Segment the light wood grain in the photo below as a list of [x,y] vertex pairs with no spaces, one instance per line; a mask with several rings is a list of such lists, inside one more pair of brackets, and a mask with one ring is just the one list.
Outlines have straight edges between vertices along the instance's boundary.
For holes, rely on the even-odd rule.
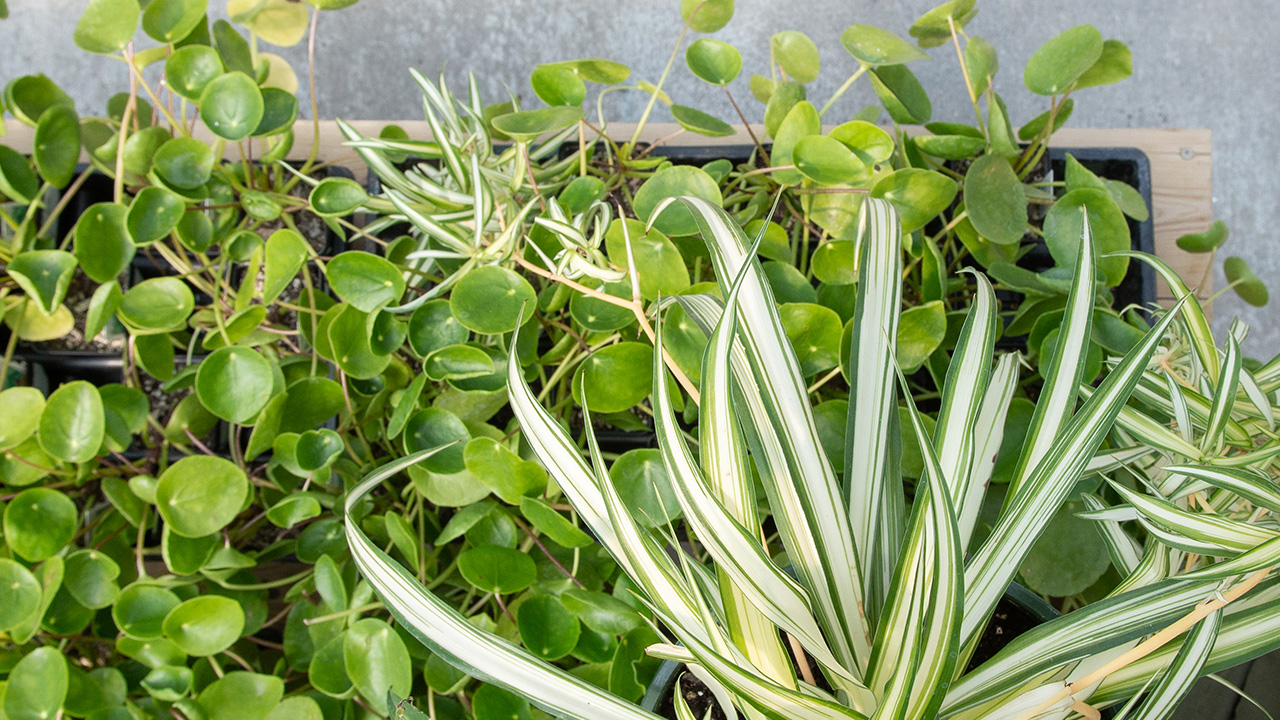
[[[1206,230],[1212,221],[1212,135],[1208,129],[1063,129],[1054,136],[1053,145],[1060,147],[1132,147],[1143,151],[1150,160],[1155,252],[1204,297],[1212,293],[1212,274],[1207,272],[1209,256],[1185,253],[1176,247],[1175,241],[1180,235]],[[709,138],[685,132],[676,134],[679,129],[675,124],[648,124],[640,140],[651,142],[664,138],[668,146],[752,144],[750,137],[742,129],[732,136]],[[343,146],[343,137],[335,122],[319,122],[320,160],[349,168],[360,182],[364,182],[366,170],[353,151]],[[300,121],[294,126],[295,141],[288,159],[303,160],[310,151],[315,128],[310,121]],[[31,150],[32,129],[11,124],[9,134],[0,138],[0,142],[24,153]],[[431,134],[426,121],[396,121],[413,139],[429,139]],[[372,120],[349,122],[361,134],[375,137],[387,122]],[[608,128],[611,136],[629,138],[634,128],[634,124],[614,123]],[[1167,304],[1173,297],[1161,280],[1157,292],[1159,299]],[[752,126],[757,137],[764,137],[763,126]],[[228,157],[239,157],[237,148],[228,147]]]

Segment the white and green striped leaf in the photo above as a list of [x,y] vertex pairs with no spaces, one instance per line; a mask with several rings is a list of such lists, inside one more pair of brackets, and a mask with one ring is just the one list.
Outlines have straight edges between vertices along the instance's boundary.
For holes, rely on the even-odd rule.
[[1010,482],[1005,504],[1006,512],[1020,494],[1023,486],[1058,442],[1058,438],[1072,416],[1090,343],[1095,292],[1096,264],[1091,229],[1086,215],[1083,222],[1083,231],[1078,257],[1055,352],[1047,369],[1043,369],[1044,384],[1029,425],[1021,454]]
[[1217,611],[1208,615],[1188,632],[1172,662],[1143,700],[1136,712],[1129,720],[1164,720],[1172,716],[1178,705],[1190,690],[1208,659],[1216,641],[1222,622],[1222,611]]
[[857,269],[858,275],[849,360],[849,407],[845,429],[844,478],[853,539],[864,574],[864,592],[868,600],[868,610],[874,623],[891,582],[898,545],[882,535],[881,522],[893,509],[888,506],[892,498],[886,497],[889,438],[885,430],[895,409],[892,346],[885,338],[896,338],[901,311],[902,275],[901,225],[893,205],[879,200],[863,200],[858,218]]
[[1110,373],[1065,427],[1024,485],[1017,490],[989,537],[968,565],[965,579],[966,605],[963,631],[966,647],[985,623],[1004,589],[1013,578],[1033,544],[1081,476],[1097,448],[1115,421],[1165,332],[1177,314],[1181,304],[1166,314]]
[[665,201],[654,210],[655,218],[667,204],[678,201],[686,205],[696,220],[726,295],[730,278],[736,277],[743,263],[749,263],[739,304],[739,333],[751,373],[742,377],[734,364],[740,419],[770,501],[776,523],[797,574],[809,592],[819,622],[836,657],[856,674],[864,671],[872,642],[864,611],[862,574],[847,516],[840,487],[820,443],[799,364],[783,330],[773,297],[754,259],[747,252],[750,245],[740,227],[721,208],[699,198],[683,197]]
[[357,566],[396,620],[435,653],[466,674],[519,694],[552,715],[573,720],[598,720],[603,717],[636,720],[654,720],[658,717],[580,679],[489,632],[477,628],[456,610],[435,596],[401,565],[371,543],[351,514],[367,494],[384,481],[438,452],[439,448],[416,453],[383,466],[367,475],[347,496],[344,509],[347,542]]

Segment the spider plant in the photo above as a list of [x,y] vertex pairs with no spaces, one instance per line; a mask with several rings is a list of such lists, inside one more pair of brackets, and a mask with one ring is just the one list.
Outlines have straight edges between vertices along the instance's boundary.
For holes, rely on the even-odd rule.
[[[514,361],[507,366],[512,405],[526,440],[585,524],[615,559],[664,640],[647,648],[651,655],[681,662],[707,684],[726,714],[753,718],[1020,718],[1098,716],[1087,702],[1101,679],[1162,647],[1178,653],[1108,696],[1110,702],[1141,694],[1143,718],[1176,701],[1202,669],[1219,625],[1219,608],[1261,584],[1264,561],[1182,576],[1135,569],[1130,581],[1111,597],[1034,629],[978,668],[966,670],[977,639],[1030,548],[1077,481],[1090,472],[1109,472],[1151,449],[1141,444],[1098,451],[1145,376],[1178,311],[1166,313],[1094,389],[1080,386],[1098,269],[1086,217],[1060,341],[1022,449],[1012,493],[987,539],[976,544],[973,533],[1016,377],[1013,355],[992,359],[997,307],[991,285],[982,274],[973,274],[973,300],[946,378],[936,430],[928,433],[909,393],[902,393],[911,427],[897,428],[898,387],[904,386],[889,343],[900,313],[901,225],[890,203],[867,198],[859,211],[857,311],[849,352],[851,385],[843,485],[821,449],[804,383],[748,237],[722,210],[696,198],[678,199],[696,219],[714,262],[724,302],[708,294],[668,297],[662,305],[677,303],[708,332],[694,452],[673,411],[670,380],[661,353],[654,353],[653,404],[662,458],[695,545],[678,543],[675,533],[644,529],[613,487],[591,433],[586,455],[539,402]],[[396,618],[433,650],[473,677],[518,693],[554,716],[585,719],[656,717],[472,625],[371,544],[356,522],[345,528],[356,564]],[[906,431],[919,441],[927,468],[908,501],[895,466]],[[377,485],[437,450],[429,450],[375,470],[347,495],[349,515]],[[770,544],[756,500],[757,473],[780,545]],[[818,663],[820,678],[811,671],[797,644]],[[677,716],[694,717],[678,693]],[[1271,582],[1254,592],[1258,598],[1275,590]],[[1190,628],[1180,645],[1169,643]]]

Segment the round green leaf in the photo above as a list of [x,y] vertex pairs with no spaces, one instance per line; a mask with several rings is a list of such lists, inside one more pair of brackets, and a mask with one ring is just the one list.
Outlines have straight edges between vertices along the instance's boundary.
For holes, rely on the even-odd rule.
[[24,487],[39,481],[48,474],[43,468],[50,468],[55,462],[40,447],[37,438],[33,437],[0,454],[0,482],[13,487]]
[[423,364],[424,371],[429,379],[436,381],[451,379],[463,379],[488,375],[494,372],[494,364],[488,353],[477,347],[465,345],[453,345],[435,351],[426,357]]
[[811,180],[823,184],[839,184],[855,182],[859,178],[868,174],[866,166],[850,149],[839,140],[832,137],[821,135],[811,135],[798,140],[792,152],[792,160],[798,171]]
[[1101,578],[1110,565],[1107,547],[1095,526],[1095,522],[1077,517],[1075,513],[1083,511],[1083,507],[1075,503],[1066,503],[1051,519],[1023,562],[1021,569],[1021,581],[1034,592],[1055,597],[1071,596],[1082,593]]
[[[123,163],[125,172],[140,176],[147,174],[152,168],[154,158],[159,148],[171,139],[171,134],[167,128],[153,126],[142,129],[129,135],[125,142]],[[114,151],[115,145],[110,142],[106,145]],[[114,162],[114,153],[109,159]],[[162,178],[165,183],[172,183]]]
[[295,95],[283,89],[272,87],[262,87],[264,110],[262,118],[252,134],[256,137],[270,136],[291,131],[298,114],[298,101]]
[[691,107],[680,105],[671,105],[670,110],[674,118],[681,127],[692,132],[711,137],[720,137],[732,135],[736,132],[731,125],[709,114]]
[[40,182],[28,159],[7,146],[0,145],[0,193],[15,201],[23,203],[30,203],[39,191]]
[[573,393],[576,400],[581,404],[580,383],[585,387],[586,405],[593,412],[606,413],[619,412],[629,409],[649,395],[652,390],[652,348],[647,344],[632,342],[622,342],[601,349],[582,362],[574,373],[573,384]]
[[1105,190],[1086,188],[1071,191],[1061,197],[1047,213],[1043,225],[1045,239],[1057,266],[1073,269],[1080,250],[1085,211],[1087,213],[1093,245],[1099,258],[1097,264],[1105,277],[1108,286],[1114,287],[1122,282],[1127,271],[1129,260],[1124,257],[1100,257],[1104,254],[1130,250],[1131,244],[1128,223],[1120,209]]
[[517,623],[522,643],[533,654],[547,661],[555,661],[569,654],[577,644],[581,629],[579,620],[566,609],[555,595],[539,595],[530,598],[520,605],[517,615]]
[[[155,151],[152,161],[160,177],[173,186],[181,188],[194,188],[202,185],[209,180],[215,160],[212,150],[208,145],[194,138],[181,137],[168,140]],[[201,213],[190,213],[195,216]]]
[[66,188],[74,175],[81,151],[81,142],[79,118],[71,105],[55,105],[41,115],[35,131],[32,153],[37,169],[47,182],[57,188]]
[[581,107],[570,107],[560,106],[510,113],[493,118],[491,125],[499,131],[511,137],[514,141],[527,143],[546,133],[558,131],[572,126],[584,118],[584,112]]
[[820,244],[814,253],[811,264],[815,277],[825,284],[832,285],[852,285],[858,281],[855,260],[856,245],[853,241],[833,240]]
[[306,695],[295,695],[284,699],[271,711],[265,720],[324,720],[324,716],[320,707],[316,700]]
[[50,79],[42,73],[15,78],[4,88],[3,99],[5,108],[24,124],[35,127],[40,117],[51,107],[62,104],[74,106],[74,101]]
[[767,279],[776,303],[816,303],[818,294],[808,278],[788,262],[770,261],[762,264],[762,269]]
[[450,309],[455,318],[465,327],[479,334],[494,334],[510,332],[532,316],[536,306],[536,294],[527,280],[510,270],[499,266],[486,266],[470,271],[457,282],[450,296]]
[[1045,43],[1033,53],[1024,70],[1024,82],[1027,88],[1037,94],[1048,96],[1063,93],[1101,58],[1104,46],[1103,40],[1098,30],[1094,26],[1080,25],[1065,31]]
[[873,188],[872,196],[889,200],[901,216],[904,234],[920,228],[950,206],[958,190],[956,183],[941,173],[915,168],[906,168],[892,173],[880,179]]
[[345,637],[344,633],[330,639],[312,652],[308,668],[308,678],[312,686],[323,693],[335,697],[349,697],[353,690],[352,682],[346,671],[343,655],[343,648]]
[[909,309],[901,314],[896,343],[898,364],[905,375],[916,371],[940,345],[946,334],[946,318],[945,307],[940,300]]
[[928,59],[927,55],[913,45],[890,32],[874,26],[861,24],[854,24],[845,29],[841,35],[841,43],[854,58],[869,66],[888,65],[897,65],[921,59]]
[[[661,295],[674,295],[690,287],[689,275],[682,255],[674,243],[655,227],[646,233],[643,223],[627,218],[625,232],[622,219],[614,220],[606,233],[605,243],[607,254],[611,263],[625,269],[630,269],[626,239],[630,238],[631,254],[636,266],[642,299],[650,301]],[[630,297],[629,280],[622,280],[628,287],[626,297]],[[663,216],[664,220],[669,211],[664,211]]]
[[628,604],[606,593],[575,588],[563,592],[560,597],[566,608],[575,615],[590,629],[596,632],[612,635],[621,635],[641,626],[644,622],[640,615]]
[[1027,222],[1027,203],[1023,185],[1007,159],[996,155],[988,154],[980,157],[971,164],[965,176],[964,191],[964,200],[969,219],[975,229],[984,239],[998,244],[1009,245],[1020,242],[1026,232]]
[[162,43],[174,43],[188,36],[205,18],[208,0],[152,0],[147,6],[142,18],[143,29],[152,38]]
[[1266,286],[1253,272],[1242,257],[1228,257],[1224,262],[1223,268],[1226,278],[1240,297],[1248,303],[1257,307],[1265,306],[1269,300],[1269,293]]
[[282,528],[288,528],[306,520],[320,516],[322,508],[317,499],[309,494],[300,493],[285,497],[274,505],[267,509],[266,516],[271,523]]
[[449,301],[441,299],[428,302],[416,309],[410,318],[407,337],[410,346],[416,354],[423,357],[440,348],[465,342],[469,336],[469,330],[460,323],[451,310]]
[[606,187],[601,179],[591,176],[581,176],[574,178],[560,193],[558,199],[562,208],[568,215],[575,215],[585,212],[595,202],[603,199]]
[[39,428],[39,440],[42,448],[53,457],[69,463],[83,463],[93,458],[102,444],[105,434],[105,420],[103,404],[97,389],[87,381],[77,380],[62,385],[50,395],[40,415]]
[[980,37],[971,35],[965,45],[964,52],[965,68],[973,84],[973,91],[975,95],[982,95],[990,85],[991,80],[998,70],[998,57],[994,46],[988,41]]
[[264,720],[280,702],[284,691],[283,679],[275,676],[235,670],[216,680],[199,693],[197,700],[206,715],[206,720]]
[[854,120],[838,126],[830,131],[829,136],[839,141],[851,150],[864,164],[869,166],[884,162],[894,155],[895,145],[893,138],[886,132],[872,123],[860,120]]
[[309,200],[312,210],[321,216],[334,217],[347,215],[368,201],[368,196],[360,184],[348,178],[338,177],[331,177],[323,180],[312,190]]
[[298,465],[304,471],[311,472],[327,466],[333,462],[345,447],[341,436],[328,428],[318,430],[309,430],[299,435],[295,448],[295,458]]
[[702,38],[692,43],[686,51],[686,63],[693,74],[708,83],[725,87],[739,75],[742,65],[741,53],[733,46],[717,40]]
[[910,36],[916,38],[921,48],[935,47],[951,41],[951,29],[953,25],[959,32],[978,13],[974,8],[975,0],[952,0],[931,9],[914,22],[909,31]]
[[75,323],[74,317],[68,308],[62,305],[58,306],[50,316],[46,316],[36,304],[18,304],[5,315],[5,324],[12,330],[17,330],[20,326],[19,339],[31,342],[40,342],[64,337],[74,329]]
[[802,374],[807,377],[837,366],[840,358],[842,323],[835,311],[817,304],[801,303],[790,303],[780,306],[779,311],[784,329],[800,363]]
[[885,65],[872,68],[869,76],[873,89],[888,113],[897,123],[924,123],[929,121],[932,111],[931,103],[926,92],[912,71],[906,65]]
[[10,261],[7,269],[10,276],[19,285],[29,298],[35,300],[41,313],[47,316],[52,315],[63,302],[77,264],[76,258],[70,253],[59,250],[29,250],[16,254]]
[[329,261],[326,267],[327,276],[334,291],[342,300],[365,313],[373,312],[383,306],[397,302],[404,293],[405,282],[399,270],[385,259],[365,252],[349,251],[340,254]]
[[177,595],[168,589],[157,585],[135,584],[123,589],[112,608],[112,617],[117,627],[127,635],[140,640],[159,638],[163,632],[163,622],[168,614],[181,603]]
[[69,683],[67,661],[61,652],[53,646],[43,646],[37,648],[18,661],[9,673],[6,692],[3,697],[3,710],[8,720],[49,720],[58,715],[62,705],[67,696]]
[[423,450],[453,444],[423,461],[422,465],[431,472],[439,474],[453,474],[465,471],[465,444],[472,437],[465,424],[455,415],[447,410],[431,407],[418,411],[406,422],[403,441],[406,453],[414,453]]
[[[633,206],[637,216],[642,222],[649,223],[656,208],[664,199],[688,195],[700,198],[718,206],[723,202],[718,183],[705,171],[697,167],[680,165],[664,168],[648,179],[635,194]],[[667,206],[651,225],[666,236],[692,235],[698,232],[698,227],[689,209],[678,201]]]
[[526,554],[514,549],[492,545],[483,545],[464,552],[457,557],[458,568],[465,579],[475,587],[483,592],[507,594],[521,591],[533,584],[537,576],[537,567],[533,560]]
[[403,640],[384,620],[365,618],[354,623],[345,634],[342,647],[346,672],[360,693],[371,706],[380,707],[385,704],[388,689],[402,697],[410,693],[413,681],[411,660]]
[[[570,314],[576,322],[588,330],[596,332],[609,332],[623,328],[635,322],[635,315],[631,310],[581,293],[575,293],[570,300]],[[623,281],[616,283],[607,283],[597,289],[612,296],[625,299],[631,299],[631,288],[629,282]]]
[[1176,239],[1176,244],[1181,250],[1193,253],[1205,253],[1214,251],[1224,243],[1228,236],[1228,226],[1221,220],[1215,220],[1207,231],[1183,235]]
[[947,160],[962,160],[970,158],[976,155],[986,147],[987,143],[985,138],[978,138],[962,135],[927,135],[914,138],[915,145],[922,153]]
[[5,539],[10,549],[20,557],[31,562],[39,562],[55,555],[73,539],[77,526],[77,510],[73,501],[61,492],[47,488],[33,488],[24,491],[12,499],[4,511],[3,523]]
[[1133,74],[1131,50],[1122,42],[1114,39],[1108,39],[1103,44],[1102,52],[1097,61],[1076,80],[1076,89],[1113,84],[1127,78]]
[[249,490],[248,480],[243,470],[229,461],[217,457],[200,455],[185,457],[173,464],[160,476],[156,489],[156,504],[161,516],[176,534],[189,538],[200,538],[222,530],[240,511]]
[[250,136],[261,123],[265,107],[260,87],[248,76],[238,72],[229,72],[210,81],[201,93],[198,106],[203,123],[217,136],[230,141],[238,141]]
[[539,67],[552,67],[570,69],[587,82],[609,85],[623,82],[630,77],[630,69],[623,64],[599,58],[585,58],[582,59],[545,64]]
[[191,690],[194,683],[194,675],[189,667],[181,666],[164,665],[153,669],[139,682],[153,698],[165,702],[176,702],[186,696]]
[[528,700],[502,688],[494,685],[485,684],[479,687],[473,695],[472,702],[475,720],[530,720],[532,716],[531,706]]
[[261,354],[251,348],[237,347],[225,347],[215,351],[199,364],[195,382],[195,386],[202,403],[211,412],[226,421],[243,424],[255,418],[270,398],[273,385],[272,366]]
[[[75,227],[75,253],[81,268],[88,277],[98,283],[111,282],[126,270],[135,253],[135,245],[126,228],[126,217],[129,212],[123,205],[107,202],[91,205],[80,217]],[[142,192],[153,190],[162,193],[168,192],[158,188],[148,188]]]
[[121,571],[118,564],[108,556],[97,550],[79,550],[70,554],[65,561],[65,574],[64,587],[78,603],[87,608],[95,610],[111,606],[119,596],[120,590],[117,580]]
[[803,83],[810,83],[818,77],[820,66],[820,58],[817,46],[808,36],[801,32],[792,30],[784,30],[773,35],[770,41],[771,56],[791,79]]
[[144,330],[165,331],[184,325],[194,306],[194,296],[189,286],[180,279],[173,277],[161,277],[145,280],[129,289],[122,299],[119,312],[122,319],[136,327]]
[[27,440],[36,432],[45,403],[45,399],[38,389],[27,387],[13,387],[0,392],[0,450],[7,450]]
[[775,137],[784,119],[795,105],[806,99],[806,90],[803,84],[793,81],[780,82],[774,87],[767,100],[764,121],[766,132],[770,137]]
[[[151,186],[141,190],[135,197],[130,206],[125,221],[125,227],[134,245],[146,245],[165,238],[178,224],[185,212],[187,206],[178,195],[162,187]],[[85,261],[81,258],[82,268]]]
[[[793,165],[793,151],[798,142],[804,138],[821,134],[821,119],[816,108],[806,100],[795,104],[783,120],[774,134],[775,141],[770,156],[771,161],[775,166]],[[787,169],[773,172],[774,179],[783,184],[790,185],[799,184],[803,179],[802,173],[794,169]]]
[[725,26],[733,16],[734,8],[734,0],[681,0],[681,17],[690,28],[698,32],[707,33],[716,32]]
[[141,10],[137,0],[91,0],[77,23],[73,37],[76,45],[86,51],[99,54],[108,54],[122,50],[132,38],[138,27]]
[[559,106],[576,107],[581,105],[585,98],[586,90],[584,82],[573,70],[561,67],[537,67],[533,72],[530,81],[535,94],[550,106]]
[[240,636],[244,628],[245,614],[239,603],[232,599],[217,595],[201,595],[185,601],[173,608],[166,616],[163,622],[163,633],[188,655],[201,657],[218,653],[230,647]]
[[626,506],[630,509],[635,520],[642,526],[652,528],[665,526],[683,515],[679,500],[666,472],[660,450],[644,448],[627,451],[617,458],[609,470],[610,478]]
[[20,564],[7,558],[0,558],[0,607],[5,607],[5,612],[0,622],[0,631],[8,633],[15,628],[20,627],[40,609],[41,593],[41,586],[29,570]]
[[225,72],[222,60],[217,51],[207,45],[196,44],[183,47],[175,51],[167,60],[165,66],[165,76],[168,84],[177,94],[191,101],[198,101],[207,85]]

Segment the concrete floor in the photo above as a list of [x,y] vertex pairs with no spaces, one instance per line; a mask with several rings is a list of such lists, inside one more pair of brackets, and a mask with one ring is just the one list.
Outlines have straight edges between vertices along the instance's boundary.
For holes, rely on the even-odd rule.
[[[1119,85],[1079,92],[1072,127],[1210,128],[1214,131],[1215,214],[1232,228],[1227,253],[1244,256],[1264,281],[1280,277],[1280,258],[1271,224],[1280,172],[1280,125],[1269,119],[1280,106],[1274,70],[1280,66],[1280,46],[1273,37],[1280,25],[1280,2],[1169,0],[1156,4],[1142,0],[984,0],[968,30],[995,43],[1003,68],[995,81],[1017,125],[1048,107],[1021,85],[1021,68],[1039,44],[1063,29],[1088,22],[1133,50],[1135,75]],[[677,1],[621,0],[593,3],[576,0],[508,0],[502,3],[449,0],[367,0],[355,6],[323,15],[319,26],[318,101],[322,117],[406,119],[421,118],[420,94],[405,70],[412,66],[432,76],[446,66],[446,76],[461,89],[467,71],[475,71],[487,100],[503,99],[508,89],[529,98],[528,74],[535,63],[592,56],[614,59],[633,67],[633,78],[657,80],[680,27]],[[736,19],[714,37],[736,45],[744,54],[744,73],[731,87],[749,115],[762,112],[745,85],[751,72],[767,72],[768,37],[780,29],[803,30],[817,42],[825,62],[821,76],[811,87],[811,96],[824,101],[855,66],[838,42],[840,30],[853,22],[876,24],[904,36],[913,20],[940,0],[859,1],[841,0],[738,0]],[[72,28],[85,0],[9,0],[11,18],[0,23],[0,79],[31,72],[46,72],[80,100],[81,111],[100,112],[109,96],[126,84],[124,70],[80,51],[72,44]],[[973,121],[952,51],[945,47],[931,51],[933,59],[912,65],[933,100],[935,120]],[[1221,337],[1233,316],[1240,315],[1254,330],[1246,345],[1250,354],[1265,359],[1280,351],[1280,325],[1273,308],[1251,308],[1230,294],[1217,303],[1215,325]],[[679,60],[667,87],[672,99],[729,118],[732,114],[724,95],[695,79]],[[636,120],[643,104],[637,94],[614,93],[606,110],[614,120]],[[839,103],[830,118],[844,118],[875,98],[864,79]],[[305,72],[305,50],[301,46],[281,52]],[[220,16],[223,3],[213,0],[213,13]]]

